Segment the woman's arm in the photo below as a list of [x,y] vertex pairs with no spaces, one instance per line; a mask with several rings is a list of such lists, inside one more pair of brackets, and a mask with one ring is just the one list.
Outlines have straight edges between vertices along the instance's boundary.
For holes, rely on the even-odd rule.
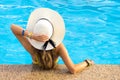
[[[12,30],[14,34],[21,36],[22,36],[22,32],[23,28],[17,25],[13,24],[11,26],[11,30]],[[24,36],[28,36],[28,31],[25,31],[24,34]]]
[[[65,64],[66,65],[70,72],[74,74],[83,70],[88,66],[88,63],[85,61],[81,63],[77,64],[74,64],[70,58],[66,49],[62,43],[57,47],[57,51],[63,60]],[[91,65],[93,63],[91,60]]]
[[32,55],[32,59],[34,55],[34,49],[31,45],[26,37],[24,37],[28,35],[28,32],[26,30],[24,34],[25,36],[22,36],[22,32],[23,28],[17,25],[12,24],[11,27],[12,32],[13,32],[16,37],[27,51]]
[[[27,36],[29,35],[29,32],[26,30],[25,29],[24,36],[22,34],[23,28],[17,25],[13,24],[11,26],[12,33],[13,32],[16,37],[27,51],[32,55],[33,60],[35,60],[35,55],[34,57],[35,52],[34,51],[34,47],[31,45],[26,37]],[[45,39],[43,35],[42,38],[39,36],[37,36],[33,34],[31,38],[33,39],[37,39],[39,42],[39,40],[44,41],[48,40],[46,38]]]
[[[14,24],[10,25],[12,26],[11,29],[14,33],[14,34],[19,35],[23,36],[22,35],[22,31],[24,30],[24,35],[25,37],[29,37],[30,31],[29,33],[27,30],[25,30],[21,27]],[[34,34],[32,32],[32,36],[31,34],[30,38],[41,42],[44,42],[48,40],[48,36],[44,35]]]

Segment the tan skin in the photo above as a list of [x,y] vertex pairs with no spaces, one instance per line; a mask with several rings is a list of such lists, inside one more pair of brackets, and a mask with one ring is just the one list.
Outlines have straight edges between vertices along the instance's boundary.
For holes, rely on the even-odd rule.
[[[74,64],[70,58],[68,54],[67,50],[62,42],[61,44],[59,44],[56,48],[56,54],[59,56],[56,56],[56,59],[60,56],[63,60],[66,66],[69,70],[71,73],[75,74],[75,73],[83,71],[88,65],[89,64],[85,62],[85,61],[78,64]],[[14,34],[18,39],[23,46],[31,55],[33,60],[35,60],[35,56],[34,49],[35,51],[34,46],[33,48],[26,37],[27,35],[28,37],[29,32],[27,31],[25,31],[24,36],[21,35],[23,28],[17,25],[13,24],[11,26],[11,29]],[[47,41],[49,38],[47,36],[43,35],[33,34],[31,38],[38,41],[43,42]],[[89,61],[90,64],[93,64],[93,61]]]

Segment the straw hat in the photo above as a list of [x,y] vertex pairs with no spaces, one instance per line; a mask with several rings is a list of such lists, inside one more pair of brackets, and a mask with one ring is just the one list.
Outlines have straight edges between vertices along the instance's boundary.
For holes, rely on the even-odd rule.
[[65,33],[65,28],[64,21],[60,15],[56,11],[46,8],[39,8],[35,10],[31,13],[31,14],[28,21],[27,28],[28,31],[33,33],[36,34],[43,34],[48,36],[49,37],[49,41],[45,42],[40,42],[33,39],[29,39],[28,37],[28,39],[32,46],[38,49],[43,50],[43,49],[45,50],[49,50],[53,49],[53,48],[58,46],[62,41],[64,37]]

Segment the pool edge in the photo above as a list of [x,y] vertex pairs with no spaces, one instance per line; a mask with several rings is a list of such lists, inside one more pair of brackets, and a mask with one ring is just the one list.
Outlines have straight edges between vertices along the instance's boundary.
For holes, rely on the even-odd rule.
[[96,65],[92,66],[81,72],[73,75],[74,74],[70,74],[68,70],[65,66],[66,65],[60,65],[56,68],[58,69],[52,70],[42,70],[35,66],[31,65],[0,65],[0,80],[120,80],[120,65]]

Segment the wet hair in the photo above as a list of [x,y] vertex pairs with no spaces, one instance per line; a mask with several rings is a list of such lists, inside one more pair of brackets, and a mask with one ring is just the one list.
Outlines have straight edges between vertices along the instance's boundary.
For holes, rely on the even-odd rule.
[[37,52],[36,52],[39,64],[38,65],[43,69],[50,69],[55,68],[57,63],[56,60],[55,56],[57,56],[56,52],[55,54],[55,49],[49,50],[48,51],[42,50],[38,50],[36,49]]

